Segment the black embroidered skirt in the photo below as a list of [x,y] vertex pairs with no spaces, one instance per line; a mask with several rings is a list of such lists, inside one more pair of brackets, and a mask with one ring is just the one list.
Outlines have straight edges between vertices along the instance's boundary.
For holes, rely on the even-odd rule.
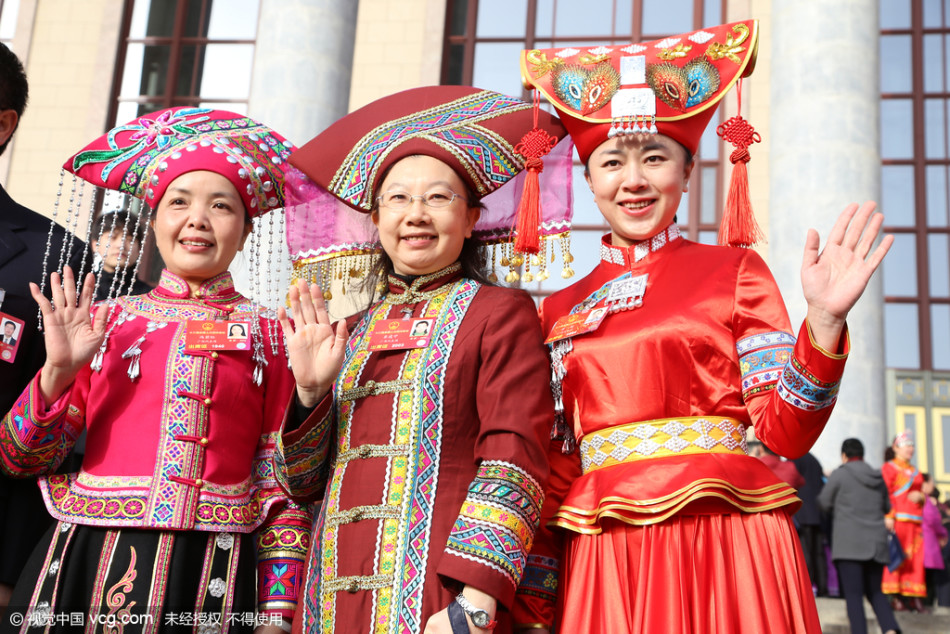
[[59,522],[52,527],[30,558],[18,582],[0,628],[0,632],[103,632],[116,633],[135,632],[251,632],[256,626],[256,559],[253,535],[196,531],[166,531],[131,529],[112,529]]

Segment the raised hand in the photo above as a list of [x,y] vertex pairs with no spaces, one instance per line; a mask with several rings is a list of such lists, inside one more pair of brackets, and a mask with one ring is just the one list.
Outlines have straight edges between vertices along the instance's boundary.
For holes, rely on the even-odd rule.
[[302,279],[289,288],[289,299],[294,318],[293,324],[282,307],[278,309],[278,319],[287,340],[290,362],[297,386],[298,401],[305,407],[314,407],[328,393],[342,366],[348,334],[345,323],[341,320],[334,329],[331,324],[321,289],[315,284],[309,285]]
[[815,342],[825,350],[833,350],[838,342],[847,314],[863,293],[872,275],[879,266],[894,240],[893,235],[885,235],[877,247],[871,250],[883,223],[883,215],[875,212],[876,204],[869,200],[859,207],[855,204],[848,205],[838,218],[830,233],[824,249],[819,252],[820,239],[816,230],[808,229],[801,272],[803,292],[808,305],[808,320]]
[[91,273],[86,275],[78,301],[76,295],[76,284],[72,269],[67,265],[62,276],[55,272],[50,275],[52,302],[45,297],[35,283],[30,283],[31,294],[39,306],[43,317],[46,358],[40,377],[40,391],[46,403],[50,404],[59,398],[83,367],[90,362],[101,344],[105,334],[108,305],[102,304],[96,311],[94,317],[89,316],[95,285],[95,276]]

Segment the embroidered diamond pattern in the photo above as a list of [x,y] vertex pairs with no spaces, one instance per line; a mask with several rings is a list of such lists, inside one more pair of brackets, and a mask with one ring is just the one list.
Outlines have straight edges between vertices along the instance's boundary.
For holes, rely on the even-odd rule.
[[673,437],[679,436],[688,429],[687,427],[678,421],[668,421],[661,429],[661,431],[666,434]]
[[695,43],[699,43],[701,44],[705,43],[715,36],[713,34],[705,31],[698,31],[687,38]]
[[590,54],[597,55],[604,55],[610,53],[612,49],[602,46],[595,48],[588,51]]
[[636,452],[642,455],[651,455],[661,448],[660,445],[650,440],[644,440],[635,447]]
[[662,49],[670,48],[674,46],[681,41],[679,37],[672,37],[660,41],[655,44],[655,48]]
[[650,249],[648,245],[642,242],[635,245],[634,250],[635,261],[638,262],[644,258],[650,253]]
[[566,48],[556,53],[555,55],[560,58],[566,58],[571,57],[579,53],[579,50],[574,48]]
[[731,450],[735,450],[741,444],[735,440],[731,435],[728,435],[720,441],[722,445]]
[[[621,446],[630,435],[626,432],[618,429],[613,432],[607,437],[607,441],[616,446]],[[653,434],[649,434],[645,437],[648,437]]]
[[633,432],[633,435],[642,440],[646,441],[657,433],[658,429],[652,425],[641,425],[636,427]]
[[609,456],[602,451],[598,450],[591,455],[591,462],[598,465],[603,463]]
[[676,452],[680,452],[691,444],[689,442],[679,437],[672,437],[664,442],[662,446],[671,451]]
[[628,46],[621,49],[620,50],[627,53],[633,54],[637,54],[644,51],[648,48],[639,44],[635,44]]
[[633,450],[623,445],[615,447],[610,453],[610,457],[619,462],[621,462],[627,458],[633,451]]
[[593,449],[600,449],[606,441],[603,437],[598,435],[591,440],[589,444],[595,448]]
[[710,450],[717,445],[719,441],[707,435],[702,435],[693,441],[693,445],[694,444],[708,450]]

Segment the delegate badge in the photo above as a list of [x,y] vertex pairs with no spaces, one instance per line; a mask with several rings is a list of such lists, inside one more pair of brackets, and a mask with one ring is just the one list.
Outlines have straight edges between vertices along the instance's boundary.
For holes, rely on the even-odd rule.
[[250,350],[250,323],[243,321],[188,320],[186,325],[185,346],[186,351],[205,350]]
[[608,314],[608,307],[602,307],[591,310],[570,314],[558,319],[544,343],[549,344],[564,339],[576,336],[597,330]]
[[20,344],[21,336],[25,323],[24,321],[0,311],[0,360],[13,364],[17,351]]
[[378,321],[370,335],[368,349],[374,351],[423,348],[428,345],[431,337],[432,319],[390,319]]

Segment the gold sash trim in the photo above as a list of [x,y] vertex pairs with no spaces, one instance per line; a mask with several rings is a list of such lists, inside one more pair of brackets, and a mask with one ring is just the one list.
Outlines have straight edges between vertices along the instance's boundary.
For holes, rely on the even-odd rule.
[[706,416],[660,419],[631,423],[586,434],[579,444],[583,473],[619,464],[657,458],[702,453],[728,453],[742,455],[748,454],[744,424],[730,418]]

